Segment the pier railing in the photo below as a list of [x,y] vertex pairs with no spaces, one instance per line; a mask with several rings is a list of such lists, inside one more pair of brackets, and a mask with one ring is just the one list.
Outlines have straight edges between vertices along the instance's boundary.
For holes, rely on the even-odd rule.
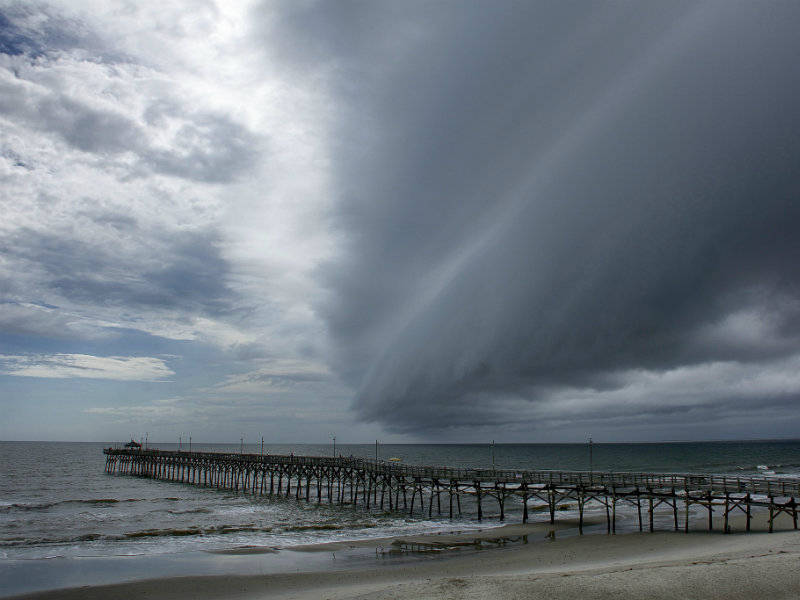
[[483,482],[507,486],[516,484],[590,487],[594,486],[618,488],[634,487],[660,489],[667,488],[698,492],[745,493],[770,496],[800,497],[800,479],[771,476],[748,477],[725,475],[676,473],[622,472],[502,469],[481,469],[450,467],[409,465],[388,461],[359,458],[204,452],[190,452],[175,450],[141,449],[110,449],[104,449],[104,454],[143,458],[179,458],[217,461],[256,465],[289,465],[332,468],[348,467],[361,469],[368,473],[425,480]]

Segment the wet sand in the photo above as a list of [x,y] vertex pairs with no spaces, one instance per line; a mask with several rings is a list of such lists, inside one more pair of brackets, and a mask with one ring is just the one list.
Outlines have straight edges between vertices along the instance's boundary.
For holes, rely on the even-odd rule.
[[[172,577],[126,583],[39,592],[15,598],[37,599],[90,600],[110,598],[200,600],[215,598],[340,600],[347,599],[474,599],[509,600],[515,598],[666,598],[740,599],[758,597],[776,599],[800,598],[800,531],[788,531],[785,524],[772,535],[759,530],[745,534],[743,521],[735,520],[730,535],[698,529],[689,533],[665,531],[608,535],[600,531],[576,536],[570,523],[514,525],[472,533],[375,540],[305,547],[278,553],[291,556],[299,568],[287,572],[250,575],[227,575]],[[334,557],[324,569],[302,573],[302,563],[317,553]],[[753,525],[763,528],[762,518]],[[260,552],[254,548],[249,560]]]

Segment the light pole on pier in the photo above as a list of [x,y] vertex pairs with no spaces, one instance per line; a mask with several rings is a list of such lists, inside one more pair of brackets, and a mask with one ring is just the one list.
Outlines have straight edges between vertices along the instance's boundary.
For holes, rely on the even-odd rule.
[[375,457],[376,463],[378,460],[378,440],[376,440],[375,445]]
[[243,454],[243,438],[244,437],[240,438],[240,454]]
[[182,437],[179,436],[179,447],[178,451],[180,452],[181,451],[182,441]]
[[147,451],[148,447],[148,438],[149,434],[150,433],[146,432],[145,441],[145,448]]
[[333,455],[335,459],[336,457],[336,438],[334,435],[333,440]]
[[263,455],[264,451],[264,438],[262,435],[261,442],[261,455]]
[[495,471],[495,442],[493,439],[492,444],[492,470]]
[[589,439],[589,444],[590,466],[590,483],[591,481],[591,477],[593,473],[593,444],[591,436]]

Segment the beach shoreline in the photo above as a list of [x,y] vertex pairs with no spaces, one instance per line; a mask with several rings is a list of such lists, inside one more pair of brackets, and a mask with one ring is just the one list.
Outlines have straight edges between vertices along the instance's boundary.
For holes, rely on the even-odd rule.
[[[723,534],[720,526],[714,531],[624,533],[613,535],[596,532],[578,536],[571,522],[514,524],[482,531],[341,542],[302,547],[277,552],[292,565],[280,571],[254,574],[224,574],[160,577],[119,583],[48,590],[6,597],[15,600],[93,600],[114,597],[159,599],[287,599],[453,598],[564,598],[580,594],[592,598],[754,598],[800,598],[800,532],[783,528],[769,535],[756,521],[754,530],[745,534],[743,517],[732,521],[733,534]],[[241,549],[240,556],[258,557],[260,549]],[[262,554],[266,561],[273,559],[273,553]]]

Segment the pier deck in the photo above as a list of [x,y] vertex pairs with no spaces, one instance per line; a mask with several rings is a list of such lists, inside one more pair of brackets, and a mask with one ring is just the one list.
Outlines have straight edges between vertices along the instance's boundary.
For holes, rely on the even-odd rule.
[[442,497],[446,498],[449,517],[461,513],[461,498],[465,497],[476,503],[477,517],[481,521],[490,501],[502,521],[506,516],[507,501],[512,498],[521,510],[523,522],[528,522],[531,502],[548,511],[551,524],[555,521],[557,509],[565,503],[578,504],[579,527],[583,527],[585,506],[591,501],[604,507],[609,532],[616,529],[616,507],[621,501],[637,508],[639,530],[644,530],[643,505],[646,511],[649,530],[653,532],[656,509],[669,512],[674,530],[681,528],[679,513],[683,508],[682,528],[688,532],[691,508],[698,507],[708,512],[708,527],[713,530],[713,512],[722,511],[724,532],[729,532],[729,515],[739,510],[746,515],[746,530],[750,530],[753,508],[767,509],[769,532],[779,514],[788,514],[797,530],[800,480],[775,477],[734,477],[722,475],[452,468],[408,465],[371,459],[173,451],[164,450],[104,448],[106,473],[137,476],[263,494],[293,496],[299,500],[347,504],[422,514],[442,514]]

